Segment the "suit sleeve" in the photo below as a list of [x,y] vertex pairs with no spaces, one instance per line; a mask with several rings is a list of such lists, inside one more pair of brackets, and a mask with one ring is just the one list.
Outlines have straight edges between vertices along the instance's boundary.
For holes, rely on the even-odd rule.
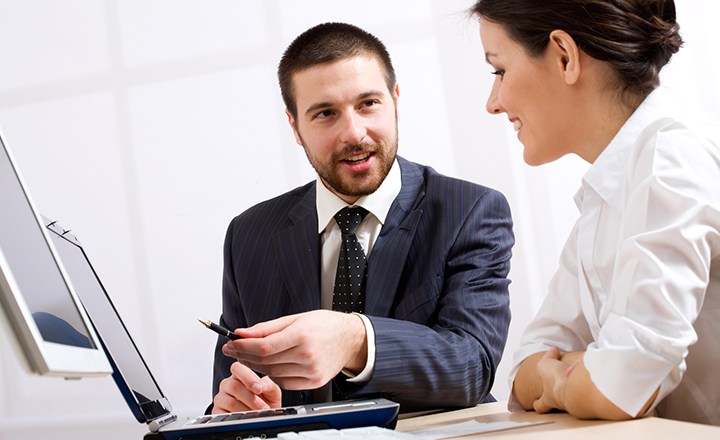
[[[238,328],[243,328],[248,326],[244,319],[243,305],[239,300],[235,279],[233,257],[233,236],[234,222],[229,226],[224,243],[224,263],[222,289],[223,306],[223,313],[219,320],[220,324],[227,328],[233,329]],[[216,348],[214,352],[213,387],[212,395],[215,396],[219,390],[219,385],[221,381],[230,375],[230,367],[235,359],[224,356],[221,349],[227,341],[225,337],[219,336],[216,343]],[[225,316],[232,316],[232,322],[228,322]]]
[[[272,200],[249,210],[233,219],[228,228],[224,244],[224,262],[222,288],[222,314],[218,322],[229,329],[246,328],[257,323],[308,310],[296,307],[293,301],[289,300],[275,250],[271,238],[276,230],[283,230],[286,210],[287,206],[294,206],[288,200],[293,201],[296,197],[286,197]],[[230,368],[235,359],[227,357],[222,353],[222,347],[228,340],[223,336],[219,336],[215,348],[212,392],[214,397],[218,392],[220,383],[230,375]],[[295,391],[283,390],[283,406],[302,404],[312,400],[313,393],[305,390]],[[302,228],[316,232],[316,223]]]
[[[369,316],[375,332],[376,354],[375,370],[370,381],[352,391],[346,387],[348,397],[376,394],[385,396],[407,407],[466,407],[494,399],[489,395],[506,341],[510,318],[508,286],[510,282],[507,277],[510,267],[511,249],[514,243],[510,210],[506,200],[501,193],[489,190],[478,197],[458,226],[447,225],[454,235],[449,238],[446,254],[436,257],[445,259],[438,264],[445,269],[404,296],[396,308],[392,318]],[[443,234],[431,225],[429,234]],[[432,298],[420,305],[416,298]],[[424,313],[431,318],[415,319]],[[410,308],[403,304],[413,304]]]

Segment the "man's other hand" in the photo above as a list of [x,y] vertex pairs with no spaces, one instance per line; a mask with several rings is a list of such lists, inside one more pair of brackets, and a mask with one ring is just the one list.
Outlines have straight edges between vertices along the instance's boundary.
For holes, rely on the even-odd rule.
[[214,397],[212,414],[264,409],[281,407],[282,390],[268,377],[259,378],[254,371],[236,361],[231,367],[231,376],[220,382],[219,393]]
[[367,343],[366,332],[362,318],[356,315],[326,310],[317,310],[288,316],[257,324],[247,329],[239,329],[235,332],[245,339],[227,342],[222,350],[225,355],[236,359],[249,368],[271,377],[275,383],[288,390],[315,389],[327,383],[342,370],[346,369],[356,374],[363,370],[367,362]]

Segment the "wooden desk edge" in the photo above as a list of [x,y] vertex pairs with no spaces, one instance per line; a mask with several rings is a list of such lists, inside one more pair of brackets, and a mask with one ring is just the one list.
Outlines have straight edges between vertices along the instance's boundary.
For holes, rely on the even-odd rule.
[[462,439],[486,439],[502,437],[563,438],[594,438],[673,439],[682,438],[705,439],[720,439],[720,427],[697,424],[653,417],[623,422],[616,422],[597,420],[580,420],[566,413],[539,414],[532,411],[520,413],[508,413],[506,402],[495,402],[474,407],[437,413],[406,417],[398,421],[396,430],[405,432],[453,424],[473,420],[483,423],[504,421],[527,422],[552,421],[552,423],[505,431],[486,433],[462,437]]

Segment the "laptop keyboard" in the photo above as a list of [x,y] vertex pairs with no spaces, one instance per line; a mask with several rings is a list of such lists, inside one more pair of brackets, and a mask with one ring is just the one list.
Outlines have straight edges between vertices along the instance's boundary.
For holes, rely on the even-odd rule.
[[241,420],[254,419],[277,416],[297,414],[298,412],[296,408],[289,407],[285,408],[273,409],[266,410],[248,411],[233,413],[211,415],[200,417],[188,423],[188,425],[198,425]]
[[367,427],[347,428],[338,430],[331,429],[311,431],[293,432],[285,432],[277,434],[277,440],[326,440],[330,439],[355,440],[418,440],[419,437],[412,434],[374,426]]

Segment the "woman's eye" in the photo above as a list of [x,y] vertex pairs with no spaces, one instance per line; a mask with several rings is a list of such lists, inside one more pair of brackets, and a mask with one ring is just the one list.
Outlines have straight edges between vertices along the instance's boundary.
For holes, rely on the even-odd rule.
[[493,75],[499,75],[502,79],[504,76],[505,71],[501,69],[500,69],[492,72],[490,73]]

